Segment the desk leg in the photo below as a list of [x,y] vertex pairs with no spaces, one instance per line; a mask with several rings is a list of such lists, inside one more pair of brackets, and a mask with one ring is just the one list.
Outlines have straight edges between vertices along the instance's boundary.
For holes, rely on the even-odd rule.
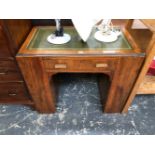
[[39,57],[24,57],[16,56],[18,63],[28,87],[30,93],[35,104],[35,107],[38,112],[43,113],[48,113],[55,112],[55,96],[53,92],[54,92],[54,86],[52,87],[51,88],[49,78],[43,67],[42,63]]
[[123,57],[125,58],[120,58],[120,59],[113,76],[107,100],[104,108],[104,112],[109,113],[121,113],[131,92],[137,78],[139,73],[140,73],[141,68],[144,58],[145,57]]

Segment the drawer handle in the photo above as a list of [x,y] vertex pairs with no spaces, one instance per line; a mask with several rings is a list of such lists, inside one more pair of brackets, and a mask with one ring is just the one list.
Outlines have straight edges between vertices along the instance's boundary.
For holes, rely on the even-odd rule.
[[0,72],[0,75],[6,75],[6,72]]
[[57,69],[62,69],[67,68],[67,65],[65,64],[55,64],[54,68]]
[[96,68],[103,68],[108,67],[108,64],[104,63],[97,63],[96,66]]
[[7,95],[12,96],[16,96],[18,94],[14,93],[10,93]]

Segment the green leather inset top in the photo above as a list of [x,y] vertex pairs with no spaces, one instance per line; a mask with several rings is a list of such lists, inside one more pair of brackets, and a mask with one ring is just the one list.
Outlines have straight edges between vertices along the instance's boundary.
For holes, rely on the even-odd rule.
[[110,43],[103,43],[99,41],[98,41],[94,38],[94,34],[96,30],[94,29],[91,34],[89,38],[86,43],[83,43],[80,38],[76,30],[72,27],[64,27],[64,32],[69,34],[71,35],[71,39],[68,43],[61,45],[56,45],[49,43],[48,44],[47,37],[54,32],[55,28],[53,27],[39,27],[33,37],[31,41],[27,47],[28,50],[91,50],[95,49],[100,50],[131,50],[132,48],[131,46],[125,37],[123,33],[120,35],[117,41]]

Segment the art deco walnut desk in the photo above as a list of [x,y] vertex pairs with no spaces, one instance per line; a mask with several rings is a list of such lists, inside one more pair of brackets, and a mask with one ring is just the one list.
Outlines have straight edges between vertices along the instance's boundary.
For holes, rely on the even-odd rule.
[[[70,34],[72,38],[70,42],[66,44],[62,45],[54,45],[47,42],[47,36],[51,34],[55,29],[52,27],[34,27],[23,45],[18,53],[16,57],[21,70],[28,87],[30,93],[34,102],[36,110],[42,113],[46,113],[55,112],[55,106],[56,102],[55,89],[53,78],[57,73],[99,73],[108,75],[110,80],[110,84],[107,98],[105,103],[103,103],[103,111],[109,113],[116,112],[121,113],[126,103],[128,97],[133,87],[139,73],[145,57],[145,53],[140,50],[135,42],[128,32],[122,27],[122,34],[116,42],[110,43],[102,43],[95,40],[93,36],[95,30],[94,30],[86,43],[82,43],[76,31],[73,27],[65,27],[65,31]],[[100,82],[101,94],[104,93],[102,87],[104,80],[100,79],[103,82]]]

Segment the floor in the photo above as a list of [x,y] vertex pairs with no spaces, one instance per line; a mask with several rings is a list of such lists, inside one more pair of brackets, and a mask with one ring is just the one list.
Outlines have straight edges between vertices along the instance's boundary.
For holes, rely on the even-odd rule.
[[132,105],[129,109],[128,114],[102,114],[102,107],[100,103],[96,76],[92,75],[81,75],[77,76],[67,75],[63,75],[61,78],[61,85],[59,89],[59,94],[57,106],[57,112],[54,114],[39,114],[31,109],[30,107],[18,105],[0,105],[0,135],[27,135],[31,134],[56,135],[99,135],[103,134],[110,135],[130,135],[137,134],[135,135],[144,134],[155,134],[155,95],[140,95],[135,98]]

